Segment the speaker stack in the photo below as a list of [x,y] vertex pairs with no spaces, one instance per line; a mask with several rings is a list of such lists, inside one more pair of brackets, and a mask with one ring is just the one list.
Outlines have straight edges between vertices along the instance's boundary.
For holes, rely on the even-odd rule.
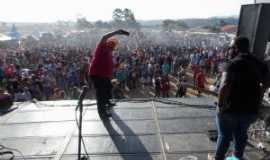
[[[268,3],[261,3],[257,4],[244,5],[241,7],[240,18],[238,28],[237,36],[243,36],[247,37],[250,41],[250,52],[256,55],[257,58],[263,59],[266,57],[270,56],[270,55],[268,55],[270,48],[270,4]],[[268,51],[266,50],[269,49]]]

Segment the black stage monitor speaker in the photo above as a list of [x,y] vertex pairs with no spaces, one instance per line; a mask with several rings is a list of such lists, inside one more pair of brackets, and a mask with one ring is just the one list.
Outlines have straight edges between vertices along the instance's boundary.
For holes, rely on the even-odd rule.
[[270,4],[262,3],[261,4],[257,4],[243,5],[241,8],[240,17],[237,36],[243,36],[247,37],[250,41],[250,52],[256,55],[258,58],[262,59],[268,56],[266,51],[266,47],[268,42],[270,42]]

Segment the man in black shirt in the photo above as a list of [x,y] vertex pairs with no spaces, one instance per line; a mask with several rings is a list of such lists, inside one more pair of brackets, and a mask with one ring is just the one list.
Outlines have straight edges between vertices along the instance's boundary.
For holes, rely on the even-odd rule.
[[234,140],[234,154],[236,158],[242,159],[247,140],[247,131],[251,123],[256,120],[256,116],[258,112],[262,97],[267,85],[267,81],[266,78],[269,73],[267,66],[261,61],[249,53],[249,40],[244,37],[238,37],[235,41],[233,48],[234,50],[232,57],[232,59],[228,64],[222,76],[218,100],[218,108],[216,120],[219,136],[218,135],[217,148],[215,158],[217,160],[223,160],[232,140]]

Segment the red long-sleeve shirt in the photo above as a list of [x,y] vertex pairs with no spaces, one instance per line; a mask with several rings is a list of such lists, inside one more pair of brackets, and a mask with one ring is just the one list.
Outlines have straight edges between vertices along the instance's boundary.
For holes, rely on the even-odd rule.
[[89,71],[90,75],[94,75],[104,77],[111,78],[113,73],[113,64],[112,49],[108,47],[107,46],[105,40],[103,43],[102,41],[98,43],[96,49],[94,50],[92,59],[89,65]]

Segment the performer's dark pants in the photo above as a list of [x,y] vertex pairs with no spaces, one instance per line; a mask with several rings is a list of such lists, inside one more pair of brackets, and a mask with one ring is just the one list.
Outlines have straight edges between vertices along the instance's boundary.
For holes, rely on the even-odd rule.
[[112,97],[111,93],[112,91],[112,86],[110,78],[103,77],[97,76],[92,76],[94,75],[90,76],[93,82],[94,88],[95,86],[96,94],[97,106],[99,114],[102,115],[106,113],[106,105],[107,107],[109,103],[109,99],[113,98]]

